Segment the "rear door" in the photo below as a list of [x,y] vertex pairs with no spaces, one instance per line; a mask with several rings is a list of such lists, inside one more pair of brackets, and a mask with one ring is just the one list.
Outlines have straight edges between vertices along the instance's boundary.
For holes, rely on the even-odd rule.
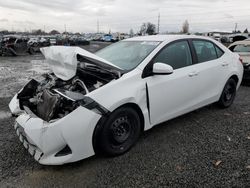
[[197,73],[199,77],[199,82],[203,84],[199,86],[198,90],[196,98],[197,102],[201,105],[213,102],[217,100],[221,93],[221,91],[225,84],[225,79],[227,76],[231,60],[227,57],[221,49],[211,41],[199,39],[194,39],[196,40],[191,40],[191,44],[195,52],[196,58],[196,65]]

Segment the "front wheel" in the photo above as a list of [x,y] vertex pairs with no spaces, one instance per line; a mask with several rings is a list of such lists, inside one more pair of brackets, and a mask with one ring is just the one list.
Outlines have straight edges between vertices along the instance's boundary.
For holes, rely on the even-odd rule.
[[127,151],[135,144],[138,139],[140,135],[141,130],[141,126],[140,119],[138,114],[133,108],[127,107],[123,107],[114,111],[108,118],[105,122],[105,123],[96,128],[94,136],[94,145],[95,149],[101,150],[101,151],[110,156],[114,156],[123,154]]
[[231,106],[235,98],[236,94],[236,89],[237,85],[234,79],[230,78],[227,82],[225,86],[224,87],[223,91],[219,100],[218,103],[222,108],[227,108]]

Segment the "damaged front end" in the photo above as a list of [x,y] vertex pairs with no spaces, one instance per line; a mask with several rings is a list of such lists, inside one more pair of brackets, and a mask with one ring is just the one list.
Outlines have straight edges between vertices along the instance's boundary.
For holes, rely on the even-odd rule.
[[85,95],[92,91],[101,87],[109,82],[115,78],[105,73],[91,73],[85,70],[79,69],[78,74],[71,79],[66,81],[56,77],[53,73],[44,75],[45,79],[43,81],[39,82],[35,80],[31,80],[22,90],[17,96],[20,105],[20,109],[24,110],[28,113],[32,113],[45,121],[50,122],[48,121],[59,119],[65,116],[74,110],[79,106],[83,106],[87,108],[96,108],[95,111],[101,114],[105,113],[107,111],[100,105],[94,105],[95,102]]
[[32,156],[42,164],[61,164],[74,161],[91,156],[94,152],[92,141],[92,137],[95,126],[102,116],[108,114],[108,110],[98,103],[89,97],[89,93],[100,88],[109,83],[120,78],[122,74],[118,69],[107,63],[101,64],[102,60],[94,55],[86,51],[74,48],[54,47],[56,48],[46,48],[44,55],[51,67],[53,72],[43,75],[44,78],[40,81],[32,79],[14,96],[9,105],[12,114],[18,116],[14,126],[20,140]]
[[[19,101],[21,110],[29,111],[45,121],[50,122],[48,121],[59,119],[65,116],[77,108],[79,105],[94,108],[93,106],[98,106],[98,109],[93,109],[98,113],[102,114],[105,110],[99,105],[95,105],[94,101],[86,96],[89,93],[120,77],[122,72],[119,68],[91,53],[77,47],[66,47],[58,46],[56,47],[48,47],[41,50],[45,57],[53,72],[49,74],[44,75],[44,79],[40,82],[33,80],[30,81],[16,97]],[[94,103],[91,105],[88,103]]]

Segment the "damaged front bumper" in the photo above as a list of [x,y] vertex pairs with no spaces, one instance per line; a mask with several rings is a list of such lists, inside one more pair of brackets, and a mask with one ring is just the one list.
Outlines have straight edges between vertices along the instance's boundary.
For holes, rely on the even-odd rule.
[[26,135],[24,131],[24,129],[16,120],[16,124],[15,122],[14,127],[16,131],[16,133],[19,138],[19,139],[24,146],[28,151],[34,158],[37,161],[39,161],[43,155],[43,153],[39,148],[32,144],[27,140]]
[[101,117],[101,115],[86,108],[80,106],[76,109],[66,116],[60,119],[49,122],[47,122],[38,117],[34,114],[28,113],[24,110],[21,110],[19,106],[19,100],[17,99],[17,95],[10,101],[9,107],[13,115],[17,115],[16,123],[15,123],[14,127],[18,136],[20,141],[22,142],[24,146],[35,159],[37,161],[41,164],[52,165],[57,165],[72,162],[89,157],[94,155],[94,151],[92,143],[92,138],[95,127],[97,123]]

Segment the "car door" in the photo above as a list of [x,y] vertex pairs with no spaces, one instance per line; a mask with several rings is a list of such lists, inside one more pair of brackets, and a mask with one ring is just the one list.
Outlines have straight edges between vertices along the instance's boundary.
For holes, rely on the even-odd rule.
[[184,40],[176,41],[168,45],[159,52],[152,60],[152,64],[158,62],[165,63],[172,66],[174,70],[172,74],[168,75],[154,75],[145,77],[146,82],[148,97],[148,104],[150,120],[152,125],[162,122],[177,116],[191,110],[193,105],[196,104],[197,86],[198,80],[197,71],[194,64],[192,66],[192,58],[190,49],[188,41]]
[[27,43],[24,39],[20,38],[22,39],[17,39],[15,44],[14,49],[15,50],[17,54],[24,54],[27,50]]
[[214,102],[218,99],[225,84],[225,79],[228,72],[230,59],[229,60],[227,56],[223,56],[224,52],[216,45],[211,41],[199,39],[194,39],[196,40],[192,40],[192,45],[193,45],[196,57],[196,68],[198,75],[200,84],[197,92],[196,99],[200,106],[206,105],[206,104]]

